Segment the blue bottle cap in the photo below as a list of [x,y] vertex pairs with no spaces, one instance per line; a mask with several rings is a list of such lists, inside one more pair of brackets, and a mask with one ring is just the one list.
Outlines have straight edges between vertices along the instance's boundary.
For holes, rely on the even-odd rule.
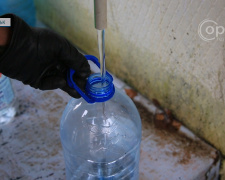
[[[115,88],[113,84],[113,78],[107,71],[106,73],[104,81],[102,81],[102,77],[101,77],[100,73],[96,73],[89,76],[86,85],[85,92],[82,91],[76,84],[73,80],[73,76],[75,72],[73,69],[70,69],[67,75],[67,82],[70,87],[75,89],[88,103],[103,102],[104,102],[112,98],[115,92]],[[89,55],[85,55],[85,56],[87,60],[91,60],[93,62],[100,68],[100,65],[97,58],[95,56]]]

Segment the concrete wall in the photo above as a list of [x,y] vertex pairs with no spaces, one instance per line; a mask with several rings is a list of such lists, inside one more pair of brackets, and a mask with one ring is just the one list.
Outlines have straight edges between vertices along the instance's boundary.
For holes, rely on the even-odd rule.
[[[198,31],[198,27],[201,22],[207,18],[215,21],[217,25],[225,27],[225,0],[220,0],[214,1],[206,0],[202,1],[186,0],[108,0],[108,27],[106,31],[106,61],[107,69],[132,86],[145,96],[151,99],[156,99],[165,107],[171,109],[176,116],[180,120],[197,134],[205,139],[216,147],[225,155],[225,63],[224,33],[219,35],[220,40],[217,39],[206,42],[199,37]],[[97,44],[97,34],[94,28],[93,7],[93,0],[37,0],[35,1],[39,18],[45,23],[66,37],[84,51],[90,54],[98,55]],[[205,32],[208,25],[212,26],[216,31],[216,24],[212,22],[203,24],[202,31],[204,36],[212,38],[216,36],[215,33],[208,35]],[[208,28],[208,32],[213,29]],[[218,32],[222,32],[221,27]]]

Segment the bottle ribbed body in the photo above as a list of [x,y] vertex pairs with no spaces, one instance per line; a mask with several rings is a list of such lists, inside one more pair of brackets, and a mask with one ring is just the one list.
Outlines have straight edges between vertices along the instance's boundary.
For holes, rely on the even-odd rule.
[[66,174],[67,180],[86,180],[84,179],[93,180],[115,180],[119,179],[130,180],[138,180],[139,174],[139,163],[141,134],[141,122],[139,114],[133,102],[122,92],[117,89],[114,95],[110,100],[105,102],[90,104],[81,98],[82,99],[71,99],[66,108],[61,119],[60,130],[61,141],[62,143],[66,167]]

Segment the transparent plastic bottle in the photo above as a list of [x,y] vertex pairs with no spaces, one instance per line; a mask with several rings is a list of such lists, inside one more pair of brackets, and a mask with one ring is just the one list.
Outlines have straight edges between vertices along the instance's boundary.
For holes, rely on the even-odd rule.
[[16,100],[13,89],[11,83],[10,79],[2,74],[0,72],[0,124],[4,124],[10,122],[12,119],[16,114],[17,108],[16,104]]
[[71,99],[65,109],[61,119],[60,129],[61,143],[62,143],[66,167],[66,180],[138,180],[139,176],[139,160],[141,136],[141,122],[139,114],[134,104],[128,96],[123,92],[117,89],[114,89],[112,82],[112,77],[107,73],[103,84],[101,81],[101,74],[93,74],[88,79],[86,90],[86,95],[96,102],[88,103],[84,98],[76,99]]

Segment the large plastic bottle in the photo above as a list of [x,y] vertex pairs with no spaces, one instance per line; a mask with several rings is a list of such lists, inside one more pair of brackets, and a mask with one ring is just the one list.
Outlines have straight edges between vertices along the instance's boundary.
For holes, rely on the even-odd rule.
[[[139,160],[141,136],[141,122],[139,114],[134,104],[128,96],[123,92],[113,87],[112,78],[107,72],[106,74],[105,82],[102,84],[100,74],[93,74],[88,78],[85,95],[81,94],[85,98],[76,99],[72,98],[69,102],[65,109],[61,119],[60,130],[61,141],[64,153],[66,168],[66,180],[138,180],[139,176]],[[86,56],[87,59],[95,61],[97,58],[90,56]]]
[[4,124],[10,122],[12,119],[16,114],[17,108],[16,100],[13,89],[12,88],[11,82],[9,78],[0,73],[0,124]]

